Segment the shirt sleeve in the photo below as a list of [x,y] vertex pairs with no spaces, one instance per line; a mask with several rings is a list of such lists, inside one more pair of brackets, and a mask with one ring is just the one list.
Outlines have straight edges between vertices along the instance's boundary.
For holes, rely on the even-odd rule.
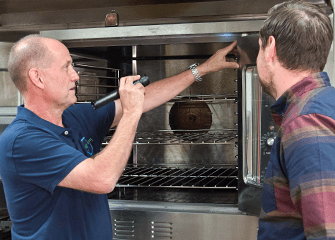
[[335,239],[335,179],[335,120],[329,117],[318,114],[310,114],[301,116],[293,120],[289,125],[285,127],[285,132],[282,139],[283,163],[290,185],[290,192],[292,201],[298,213],[302,216],[305,232],[307,239]]
[[51,133],[40,129],[30,129],[16,136],[15,142],[13,146],[12,153],[13,160],[17,174],[20,177],[24,180],[47,190],[52,193],[57,185],[70,173],[72,169],[82,161],[87,158],[84,154],[72,147],[66,144]]

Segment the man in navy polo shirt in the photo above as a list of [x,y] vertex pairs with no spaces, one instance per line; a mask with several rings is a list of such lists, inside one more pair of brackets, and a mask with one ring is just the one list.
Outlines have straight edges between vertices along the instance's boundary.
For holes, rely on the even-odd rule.
[[[175,96],[205,74],[225,68],[239,68],[238,63],[226,62],[226,55],[235,47],[236,43],[220,50],[203,64],[199,65],[196,69],[189,70],[173,77],[153,83],[145,88],[140,84],[133,85],[133,81],[137,80],[140,76],[130,76],[121,78],[119,87],[120,99],[94,111],[89,104],[74,104],[77,99],[75,95],[75,83],[79,78],[72,66],[72,60],[67,48],[57,40],[44,38],[34,34],[22,39],[14,45],[10,53],[8,68],[11,77],[24,99],[24,105],[18,107],[17,117],[6,129],[0,137],[0,174],[3,182],[7,204],[12,223],[12,239],[58,239],[98,240],[112,239],[112,231],[111,218],[106,194],[113,190],[129,158],[135,133],[141,114],[162,104]],[[108,146],[99,153],[101,144],[110,127],[117,125],[116,131]]]

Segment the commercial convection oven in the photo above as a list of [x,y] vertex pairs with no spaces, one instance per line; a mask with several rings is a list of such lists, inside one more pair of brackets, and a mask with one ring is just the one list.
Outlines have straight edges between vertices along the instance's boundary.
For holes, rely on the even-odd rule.
[[[271,139],[276,135],[269,111],[270,98],[262,93],[257,78],[255,63],[258,51],[258,33],[248,33],[226,32],[208,35],[202,33],[197,36],[174,36],[171,42],[167,36],[159,37],[157,28],[155,35],[149,38],[129,39],[123,43],[120,39],[116,45],[111,39],[98,40],[99,44],[89,39],[66,39],[67,31],[41,32],[42,35],[61,39],[70,50],[74,61],[74,66],[80,77],[77,86],[78,104],[89,104],[117,87],[119,78],[126,75],[145,74],[153,82],[186,70],[193,62],[202,63],[218,50],[238,40],[238,48],[228,54],[229,61],[238,61],[241,65],[241,69],[226,69],[203,77],[203,81],[195,83],[168,102],[142,115],[133,146],[132,155],[114,191],[109,194],[109,202],[112,216],[115,239],[255,239],[257,232],[257,216],[259,212],[261,180],[264,174]],[[111,129],[103,144],[102,148],[109,143],[114,130]],[[139,27],[141,32],[149,27]],[[71,30],[71,37],[75,37],[75,32]],[[130,45],[127,41],[134,41]],[[247,186],[252,184],[256,187]]]

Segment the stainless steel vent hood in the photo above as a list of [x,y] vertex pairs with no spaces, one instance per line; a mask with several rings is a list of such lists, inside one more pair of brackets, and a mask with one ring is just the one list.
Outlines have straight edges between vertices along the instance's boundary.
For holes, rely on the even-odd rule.
[[[105,27],[105,18],[108,13],[116,13],[119,19],[118,26],[129,26],[186,23],[193,23],[216,22],[248,20],[260,20],[265,18],[269,8],[278,3],[283,2],[283,0],[224,0],[220,1],[202,0],[185,0],[181,3],[176,0],[125,0],[121,1],[111,0],[101,0],[93,1],[89,0],[77,1],[59,0],[55,1],[33,0],[2,0],[0,3],[0,41],[13,39],[14,40],[22,35],[43,30],[82,29],[83,28],[98,28]],[[330,0],[309,0],[325,9],[329,13],[333,12]]]

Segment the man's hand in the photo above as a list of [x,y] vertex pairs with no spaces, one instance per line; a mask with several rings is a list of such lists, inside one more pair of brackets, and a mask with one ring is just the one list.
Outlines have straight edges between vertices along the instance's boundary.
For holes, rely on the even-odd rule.
[[205,62],[199,66],[197,67],[200,75],[202,76],[211,72],[215,72],[222,69],[227,68],[239,68],[239,64],[235,62],[229,62],[226,56],[230,52],[236,47],[237,43],[237,41],[236,41],[224,48],[219,50],[211,57]]
[[123,113],[124,114],[130,113],[131,114],[139,114],[139,116],[142,114],[143,110],[144,96],[145,90],[144,86],[140,83],[133,85],[133,82],[139,79],[141,77],[138,75],[136,76],[129,76],[121,78],[120,81],[119,91],[120,97]]

